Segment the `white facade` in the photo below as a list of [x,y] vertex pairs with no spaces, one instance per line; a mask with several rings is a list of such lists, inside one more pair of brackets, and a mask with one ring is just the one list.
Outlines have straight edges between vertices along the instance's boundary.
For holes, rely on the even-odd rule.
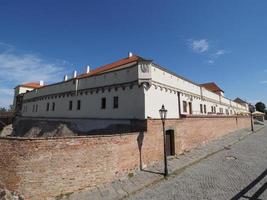
[[231,100],[210,91],[163,68],[151,61],[139,58],[127,64],[120,64],[107,70],[103,70],[99,73],[81,78],[77,77],[72,79],[43,87],[24,94],[21,115],[25,117],[64,118],[79,118],[102,119],[136,119],[159,118],[159,110],[163,104],[168,111],[167,118],[180,118],[181,114],[205,115],[220,114],[233,115],[242,112],[247,112],[248,108]]

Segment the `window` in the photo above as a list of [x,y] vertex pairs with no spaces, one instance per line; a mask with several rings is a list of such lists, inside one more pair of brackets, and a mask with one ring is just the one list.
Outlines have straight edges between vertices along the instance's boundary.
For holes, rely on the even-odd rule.
[[211,111],[212,113],[216,113],[216,107],[215,106],[211,106]]
[[35,110],[37,113],[38,109],[38,105],[37,103],[35,109],[37,110]]
[[203,106],[204,105],[200,104],[200,113],[203,113]]
[[73,110],[72,109],[73,102],[71,101],[69,101],[69,110]]
[[80,110],[81,108],[81,100],[78,100],[77,103],[77,110]]
[[35,110],[35,105],[33,105],[32,112],[36,111]]
[[189,114],[192,114],[193,110],[192,112],[192,103],[190,102],[188,103],[189,107]]
[[55,109],[55,103],[53,101],[52,106],[52,111],[56,110]]
[[207,113],[206,109],[206,105],[204,105],[204,113]]
[[49,111],[49,103],[47,103],[46,110],[47,111]]
[[114,96],[113,99],[113,108],[118,108],[118,105],[119,101],[118,96]]
[[183,101],[183,112],[187,112],[187,102],[185,101]]
[[101,101],[101,109],[105,109],[106,107],[106,98],[102,98]]

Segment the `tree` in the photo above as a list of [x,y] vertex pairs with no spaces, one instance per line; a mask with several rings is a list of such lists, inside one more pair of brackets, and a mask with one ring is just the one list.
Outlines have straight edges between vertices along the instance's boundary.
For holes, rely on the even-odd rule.
[[258,102],[258,104],[257,102],[255,106],[257,111],[265,113],[265,109],[266,107],[264,103],[260,102]]
[[5,107],[0,107],[0,113],[8,112],[7,111]]

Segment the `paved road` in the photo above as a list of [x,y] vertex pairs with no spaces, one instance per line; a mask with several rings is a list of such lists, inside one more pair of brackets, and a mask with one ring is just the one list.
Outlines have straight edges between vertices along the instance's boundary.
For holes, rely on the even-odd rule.
[[209,200],[220,200],[231,199],[235,200],[242,199],[258,199],[267,200],[267,128],[262,129],[262,130],[247,137],[243,140],[227,149],[209,157],[194,165],[189,167],[178,175],[169,177],[169,178],[145,189],[128,198],[132,200],[137,199],[158,199],[171,200],[175,199],[198,200],[202,199]]

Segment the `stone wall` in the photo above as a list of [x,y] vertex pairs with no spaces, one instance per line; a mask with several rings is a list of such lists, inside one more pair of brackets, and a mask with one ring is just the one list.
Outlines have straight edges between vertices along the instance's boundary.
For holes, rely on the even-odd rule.
[[[147,120],[147,132],[136,132],[125,134],[88,136],[61,138],[0,138],[0,180],[9,190],[21,192],[27,199],[44,199],[88,187],[111,181],[124,175],[131,171],[140,167],[141,161],[144,166],[150,164],[155,161],[163,159],[163,151],[162,125],[160,120]],[[215,117],[211,118],[203,117],[196,117],[194,118],[186,118],[178,120],[170,120],[166,121],[166,130],[173,129],[175,133],[175,150],[176,154],[193,148],[200,144],[204,143],[238,129],[250,127],[250,122],[249,118],[221,117]]]

